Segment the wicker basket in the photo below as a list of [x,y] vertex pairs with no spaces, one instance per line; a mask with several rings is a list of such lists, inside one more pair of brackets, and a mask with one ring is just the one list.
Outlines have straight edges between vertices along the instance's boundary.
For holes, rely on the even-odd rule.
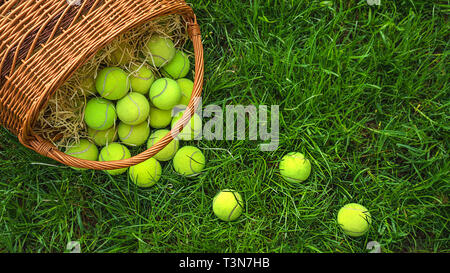
[[[22,144],[40,154],[72,167],[102,170],[108,170],[128,167],[144,161],[160,151],[183,129],[198,106],[202,90],[203,78],[203,50],[199,27],[192,9],[183,0],[25,0],[0,0],[0,124],[16,135]],[[102,48],[119,35],[158,17],[179,14],[187,23],[186,29],[194,47],[195,65],[194,88],[188,109],[180,120],[169,133],[157,143],[145,151],[128,159],[106,162],[83,160],[68,155],[58,150],[57,147],[33,132],[32,128],[41,110],[45,108],[49,99],[59,87]]]

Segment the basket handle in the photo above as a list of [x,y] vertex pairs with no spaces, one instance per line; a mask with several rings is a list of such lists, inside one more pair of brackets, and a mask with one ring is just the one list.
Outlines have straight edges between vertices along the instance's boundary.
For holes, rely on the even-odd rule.
[[135,156],[126,159],[114,161],[93,161],[81,159],[68,155],[60,151],[53,144],[39,136],[35,136],[35,138],[28,143],[31,148],[40,154],[53,159],[61,163],[72,167],[99,170],[111,170],[129,167],[140,163],[154,156],[174,139],[189,121],[197,109],[200,101],[202,92],[204,68],[203,47],[201,40],[200,28],[195,16],[188,21],[188,34],[193,43],[195,59],[195,67],[194,86],[191,98],[188,104],[187,109],[179,120],[170,131],[170,132],[151,147],[145,151]]

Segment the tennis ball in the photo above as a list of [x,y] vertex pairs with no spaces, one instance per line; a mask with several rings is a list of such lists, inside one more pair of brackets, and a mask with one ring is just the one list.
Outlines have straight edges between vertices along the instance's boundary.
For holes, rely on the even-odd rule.
[[88,134],[95,144],[99,146],[104,146],[117,140],[118,137],[116,127],[114,127],[114,126],[110,128],[105,130],[96,130],[88,127]]
[[204,155],[201,150],[196,147],[192,146],[184,146],[178,150],[173,159],[173,165],[176,172],[182,175],[189,176],[193,176],[197,175],[204,169],[206,160]]
[[241,195],[237,192],[233,190],[229,189],[224,189],[217,194],[213,199],[213,211],[216,216],[220,219],[224,221],[233,221],[237,219],[242,213],[244,206],[243,200]]
[[[65,152],[68,155],[81,159],[95,161],[98,159],[98,150],[96,146],[90,141],[86,139],[79,139],[81,140],[77,143],[67,148]],[[78,170],[84,170],[86,169],[72,167],[73,169]]]
[[175,80],[168,78],[160,78],[153,83],[150,89],[149,94],[150,99],[153,104],[158,108],[162,110],[171,110],[174,106],[178,104],[181,98],[181,92],[180,88]]
[[145,95],[148,94],[150,88],[155,79],[154,73],[152,71],[147,65],[143,64],[144,65],[132,65],[131,70],[131,75],[130,79],[131,89],[133,92],[137,92]]
[[309,160],[305,158],[303,154],[296,152],[291,152],[284,156],[279,164],[280,172],[282,176],[286,181],[291,182],[301,182],[307,179],[311,172],[311,164]]
[[116,111],[114,105],[111,101],[101,98],[96,97],[91,99],[90,99],[86,105],[84,113],[84,119],[88,127],[98,130],[105,130],[111,128],[115,123],[117,116]]
[[97,94],[97,91],[95,85],[95,81],[94,77],[85,77],[81,79],[79,83],[80,86],[79,86],[82,92],[86,97]]
[[179,103],[180,104],[184,105],[188,105],[189,101],[190,101],[193,90],[194,84],[190,79],[185,78],[181,78],[177,80],[177,82],[180,88],[182,94],[181,99]]
[[342,207],[339,211],[337,217],[337,221],[343,230],[344,234],[354,237],[358,237],[364,235],[368,230],[371,223],[371,216],[367,209],[363,206],[355,203],[349,203]]
[[173,79],[177,79],[185,77],[188,73],[190,68],[190,65],[188,57],[184,52],[180,51],[176,51],[176,53],[172,60],[166,64],[161,68],[161,72],[165,77],[169,77]]
[[[114,161],[126,159],[131,157],[130,151],[129,151],[127,147],[118,143],[111,143],[101,149],[99,156],[99,161]],[[122,169],[106,170],[104,171],[108,173],[111,175],[118,175],[123,173],[127,171],[128,168],[120,168]]]
[[170,38],[164,37],[158,34],[155,34],[146,42],[143,51],[148,57],[150,63],[156,67],[160,67],[167,63],[171,61],[175,55],[176,52],[174,44]]
[[[160,161],[168,161],[173,158],[177,151],[179,147],[179,141],[176,139],[174,139],[155,155],[152,157]],[[158,130],[151,134],[148,140],[147,145],[147,149],[148,149],[155,144],[166,135],[171,131],[164,129],[160,129],[162,130]]]
[[136,165],[130,167],[128,172],[130,178],[137,186],[142,187],[150,187],[154,185],[161,177],[162,169],[160,164],[155,158],[150,158],[145,161]]
[[[184,141],[194,140],[202,131],[202,120],[198,114],[194,113],[189,122],[184,126],[182,130],[177,136],[180,140],[186,140]],[[172,130],[173,129],[175,125],[181,118],[185,111],[186,110],[183,110],[174,115],[174,116],[171,123]]]
[[150,133],[150,128],[147,121],[145,121],[137,125],[130,125],[123,123],[125,122],[120,122],[117,129],[118,129],[118,133],[119,137],[122,142],[123,143],[129,146],[139,146],[145,143]]
[[129,125],[136,125],[141,123],[148,118],[149,113],[150,109],[150,105],[149,102],[145,96],[139,93],[135,92],[131,92],[117,102],[116,109],[118,117],[121,121]]
[[171,122],[172,120],[172,115],[171,110],[162,110],[157,108],[153,106],[150,107],[149,118],[149,123],[151,127],[156,128],[158,129],[167,127]]
[[128,77],[128,75],[125,71],[118,67],[108,67],[103,69],[98,73],[95,81],[96,89],[100,95],[104,98],[111,100],[117,100],[123,98],[128,92],[130,88],[130,83]]
[[125,42],[122,42],[112,45],[113,49],[106,57],[106,61],[108,65],[115,66],[122,66],[130,63],[134,57],[134,51],[131,46],[127,43]]

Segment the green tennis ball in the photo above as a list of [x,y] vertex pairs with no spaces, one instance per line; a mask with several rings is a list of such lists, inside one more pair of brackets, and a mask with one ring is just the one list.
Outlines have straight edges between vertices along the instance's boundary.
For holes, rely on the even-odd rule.
[[91,99],[90,99],[86,105],[84,113],[84,119],[88,127],[98,130],[105,130],[111,128],[115,123],[117,116],[116,111],[114,105],[111,101],[101,98],[96,97]]
[[147,121],[145,121],[137,125],[129,125],[122,122],[119,123],[118,128],[118,134],[121,141],[123,143],[129,146],[139,146],[145,143],[147,140],[149,136],[150,132],[150,128]]
[[173,79],[177,79],[185,77],[188,73],[190,68],[190,65],[188,57],[185,53],[181,51],[177,51],[173,59],[162,67],[161,72],[165,77],[169,77]]
[[161,177],[162,169],[160,164],[155,158],[150,158],[145,161],[136,165],[130,167],[128,172],[130,178],[137,186],[142,187],[150,187],[154,185]]
[[157,34],[155,34],[146,42],[144,47],[143,52],[147,55],[149,63],[156,67],[160,67],[167,63],[171,61],[175,55],[176,52],[174,44],[171,39]]
[[192,95],[194,84],[190,79],[185,78],[181,78],[177,80],[177,82],[180,88],[182,94],[181,99],[179,103],[180,104],[184,105],[188,105]]
[[[189,122],[184,126],[182,130],[177,136],[180,140],[186,140],[184,141],[194,140],[202,131],[202,120],[198,114],[194,113]],[[174,115],[174,116],[171,123],[171,128],[173,129],[176,124],[181,118],[186,110],[183,110]]]
[[79,85],[80,83],[80,88],[82,92],[86,97],[94,95],[98,94],[97,93],[96,87],[95,85],[95,81],[94,77],[85,77],[81,79]]
[[281,161],[279,165],[281,175],[286,181],[295,183],[296,182],[301,182],[306,180],[309,176],[311,172],[311,164],[309,160],[305,158],[303,154],[296,152],[291,152],[284,156]]
[[[152,157],[160,161],[168,161],[173,158],[177,151],[179,147],[179,141],[176,139],[174,139],[155,155]],[[155,144],[166,135],[171,131],[165,129],[161,129],[156,131],[152,133],[148,139],[147,145],[147,149],[148,149]]]
[[243,200],[241,195],[237,192],[233,190],[228,189],[224,189],[217,194],[213,199],[213,211],[216,216],[220,219],[224,221],[233,221],[237,219],[242,213],[244,206]]
[[344,234],[354,237],[358,237],[364,235],[368,230],[370,226],[371,222],[371,216],[368,210],[364,206],[354,203],[349,203],[342,207],[339,211],[337,217],[337,221],[343,230]]
[[176,172],[182,175],[187,176],[193,176],[197,175],[204,169],[206,160],[204,155],[201,150],[196,147],[192,146],[184,146],[178,150],[173,159],[173,165]]
[[105,130],[96,130],[88,127],[88,134],[95,144],[99,146],[104,146],[117,140],[118,137],[116,127],[114,127],[114,126],[110,128]]
[[150,89],[149,94],[150,99],[153,104],[158,108],[162,110],[171,110],[174,106],[178,104],[181,98],[181,92],[180,88],[175,80],[168,78],[160,78],[153,83]]
[[149,102],[145,96],[139,93],[135,92],[131,92],[117,102],[116,107],[117,114],[119,119],[123,122],[130,125],[136,125],[141,123],[145,121],[149,116],[150,106]]
[[155,79],[154,73],[152,71],[147,65],[143,64],[144,65],[133,65],[131,68],[131,75],[130,77],[131,89],[133,92],[137,92],[142,94],[147,95],[151,86]]
[[115,66],[121,66],[126,65],[130,63],[134,57],[134,51],[131,46],[127,43],[125,42],[121,42],[113,45],[113,49],[106,57],[106,61],[108,65]]
[[[86,139],[80,139],[80,141],[79,142],[72,145],[65,150],[66,154],[77,158],[86,160],[97,161],[98,159],[98,150],[94,143]],[[84,170],[86,169],[72,167],[73,169],[78,170]]]
[[125,71],[118,67],[108,67],[103,69],[98,73],[95,81],[96,89],[100,95],[104,98],[111,100],[117,100],[123,98],[128,92],[130,88],[130,83],[128,78],[128,74]]
[[167,127],[171,123],[172,119],[172,114],[171,110],[163,110],[159,109],[154,106],[150,106],[149,119],[149,123],[151,127],[159,129]]
[[[111,143],[101,149],[99,156],[99,161],[114,161],[126,159],[131,157],[130,151],[129,151],[127,147],[118,143]],[[118,175],[123,173],[127,171],[128,168],[120,168],[122,169],[106,170],[104,171],[108,173],[111,175]]]

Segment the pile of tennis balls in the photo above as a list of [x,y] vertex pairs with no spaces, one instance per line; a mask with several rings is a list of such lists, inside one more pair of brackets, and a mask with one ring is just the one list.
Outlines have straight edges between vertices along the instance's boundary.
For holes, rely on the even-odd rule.
[[[352,237],[358,237],[366,234],[369,229],[371,222],[371,216],[367,208],[359,204],[353,203],[349,203],[342,207],[337,214],[337,222],[345,234]],[[292,152],[283,156],[279,164],[279,170],[282,177],[289,183],[299,183],[307,180],[311,173],[311,164],[310,160],[306,158],[304,154],[297,152]],[[220,219],[226,221],[234,221],[241,215],[244,207],[242,196],[234,190],[226,189],[219,192],[213,199],[213,210],[215,215]]]
[[[83,83],[86,95],[90,95],[85,106],[84,121],[88,128],[88,138],[82,139],[64,151],[69,155],[82,159],[94,161],[113,161],[126,159],[132,157],[129,147],[136,147],[145,146],[149,148],[170,132],[169,128],[174,126],[184,112],[190,100],[194,84],[191,79],[185,78],[190,70],[189,56],[181,49],[177,49],[171,39],[162,35],[154,34],[149,39],[139,53],[144,57],[142,62],[136,64],[130,60],[124,52],[126,46],[117,48],[108,58],[121,65],[107,66],[98,71],[97,76],[90,81]],[[196,113],[177,137],[153,157],[132,167],[105,171],[111,175],[119,175],[128,171],[129,178],[137,185],[141,187],[151,187],[160,179],[162,170],[161,163],[172,160],[175,171],[184,176],[194,176],[200,173],[205,166],[205,157],[201,150],[193,146],[187,146],[181,147],[180,141],[193,140],[197,134],[201,132],[201,118]],[[175,116],[173,110],[178,110]]]

